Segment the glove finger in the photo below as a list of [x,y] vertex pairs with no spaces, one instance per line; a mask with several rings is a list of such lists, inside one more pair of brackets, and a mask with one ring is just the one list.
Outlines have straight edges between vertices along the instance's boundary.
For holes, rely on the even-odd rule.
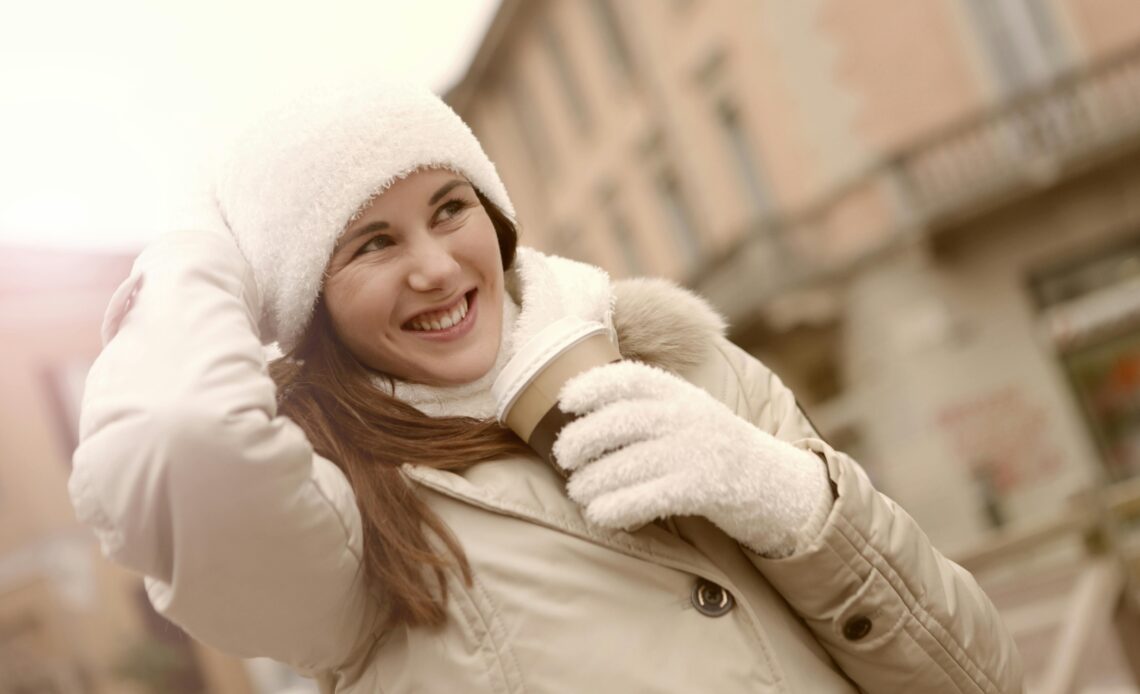
[[623,488],[597,498],[584,507],[584,514],[589,521],[604,527],[631,530],[642,526],[659,518],[696,514],[693,506],[683,492],[688,485],[689,477],[684,471],[674,471],[665,475],[641,484]]
[[683,386],[688,386],[687,382],[663,370],[636,361],[621,361],[591,369],[570,379],[562,388],[559,398],[560,408],[565,412],[581,415],[598,409],[616,401],[634,399],[665,399],[679,392]]
[[600,496],[648,482],[670,473],[676,468],[675,461],[663,453],[676,443],[666,437],[632,444],[625,448],[607,454],[577,470],[570,477],[565,488],[569,497],[582,506],[590,504]]
[[637,442],[663,437],[679,429],[684,424],[676,401],[637,400],[618,401],[567,424],[560,432],[553,448],[554,457],[560,466],[567,470],[576,470],[608,453]]

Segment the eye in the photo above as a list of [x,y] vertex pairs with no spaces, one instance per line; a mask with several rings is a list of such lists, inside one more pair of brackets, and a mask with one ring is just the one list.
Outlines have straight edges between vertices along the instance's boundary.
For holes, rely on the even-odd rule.
[[443,203],[436,211],[436,222],[445,222],[453,219],[459,216],[463,211],[472,206],[471,202],[462,198],[453,198]]
[[354,258],[366,253],[384,250],[395,243],[390,236],[381,234],[373,237],[359,247],[354,254]]

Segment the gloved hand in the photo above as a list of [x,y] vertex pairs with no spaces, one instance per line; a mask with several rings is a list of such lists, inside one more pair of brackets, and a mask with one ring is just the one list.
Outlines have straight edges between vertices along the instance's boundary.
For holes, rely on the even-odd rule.
[[658,518],[685,515],[702,515],[740,543],[765,556],[787,556],[821,529],[833,499],[823,463],[816,455],[775,438],[740,417],[703,390],[668,372],[637,362],[625,361],[594,368],[568,381],[560,395],[560,408],[581,417],[563,428],[552,450],[558,463],[571,473],[567,488],[569,496],[582,506],[589,521],[606,527],[632,529]]

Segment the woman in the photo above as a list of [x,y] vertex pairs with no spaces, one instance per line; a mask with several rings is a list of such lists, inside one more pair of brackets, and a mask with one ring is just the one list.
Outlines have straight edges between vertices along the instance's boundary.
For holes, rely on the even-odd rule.
[[[277,114],[246,136],[218,180],[214,228],[169,235],[145,250],[109,307],[104,350],[90,374],[71,489],[76,508],[112,559],[143,575],[154,607],[198,638],[237,655],[273,657],[317,677],[328,692],[1020,692],[1019,658],[992,606],[968,574],[939,555],[910,517],[873,489],[857,464],[821,441],[774,374],[724,339],[721,319],[698,298],[662,281],[615,282],[596,268],[518,248],[511,204],[491,163],[462,120],[424,89],[384,86],[316,99]],[[560,394],[561,409],[581,416],[562,431],[555,445],[556,471],[495,422],[490,384],[517,347],[548,324],[569,314],[604,324],[626,360],[578,375]],[[261,345],[276,341],[287,356],[267,365]]]

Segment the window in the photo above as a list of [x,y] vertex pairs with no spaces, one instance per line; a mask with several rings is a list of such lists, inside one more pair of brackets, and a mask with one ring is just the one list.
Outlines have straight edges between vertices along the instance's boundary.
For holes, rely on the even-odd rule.
[[545,48],[553,67],[554,72],[579,134],[586,134],[591,130],[592,120],[579,84],[573,71],[568,57],[559,35],[548,18],[542,29],[542,37]]
[[616,189],[607,185],[600,191],[601,205],[607,220],[610,232],[612,237],[619,247],[626,273],[633,276],[644,274],[644,268],[637,240],[625,214],[619,203]]
[[690,270],[695,268],[701,256],[701,252],[698,228],[689,205],[683,193],[676,175],[672,170],[665,168],[658,173],[655,183],[657,194],[677,247],[683,254],[683,267]]
[[749,205],[757,212],[768,210],[771,205],[771,201],[745,131],[740,121],[738,109],[726,100],[721,100],[717,106],[717,117],[724,140],[734,164],[740,181],[748,198]]
[[532,98],[528,93],[520,77],[509,83],[506,90],[508,103],[513,116],[517,123],[523,146],[533,169],[538,175],[548,178],[556,173],[556,165],[551,148],[545,137],[540,118]]
[[1031,291],[1039,309],[1047,309],[1053,306],[1076,300],[1126,282],[1140,282],[1140,236],[1128,238],[1086,256],[1068,260],[1062,264],[1044,269],[1032,275],[1029,279]]
[[616,66],[617,71],[626,83],[632,83],[635,71],[630,48],[620,22],[613,5],[613,0],[591,0],[590,4],[599,27],[599,32],[604,43],[611,62]]
[[1068,261],[1060,267],[1046,268],[1030,277],[1030,287],[1041,310],[1043,332],[1049,335],[1094,439],[1099,446],[1108,476],[1115,481],[1140,477],[1140,237],[1132,237],[1088,256]]
[[1052,77],[1063,64],[1064,50],[1054,16],[1048,4],[1039,0],[966,0],[988,57],[1005,91],[1015,92],[1034,86]]

